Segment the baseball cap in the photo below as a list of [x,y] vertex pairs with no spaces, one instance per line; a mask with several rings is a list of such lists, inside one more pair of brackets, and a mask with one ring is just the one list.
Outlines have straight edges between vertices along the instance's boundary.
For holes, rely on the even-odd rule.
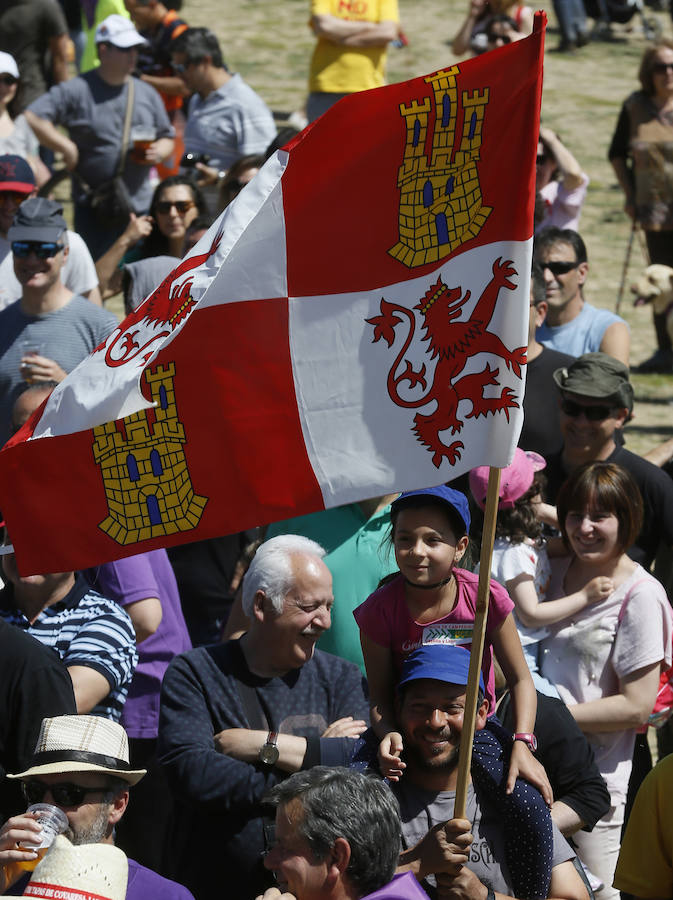
[[13,56],[6,52],[0,50],[0,73],[11,75],[18,79],[19,77],[19,72],[17,64]]
[[391,505],[391,509],[394,513],[399,509],[404,507],[406,499],[417,496],[435,497],[453,509],[462,520],[465,526],[465,533],[469,532],[471,521],[468,501],[464,494],[443,484],[436,487],[419,489],[402,493]]
[[[542,456],[533,451],[524,451],[517,447],[511,465],[501,470],[499,497],[499,507],[503,509],[512,508],[517,500],[527,492],[532,485],[535,473],[545,468],[546,462]],[[484,510],[490,470],[490,466],[481,466],[470,471],[469,476],[470,489],[477,504]]]
[[27,161],[20,156],[12,154],[0,155],[0,191],[4,191],[23,192],[27,194],[32,193],[36,188],[36,184],[35,177],[31,168]]
[[30,198],[21,203],[7,236],[10,243],[16,241],[32,241],[57,242],[59,237],[67,230],[67,224],[62,214],[64,209],[61,204],[55,201],[44,198]]
[[594,398],[626,408],[631,412],[633,408],[634,394],[633,388],[629,380],[629,370],[624,363],[605,353],[596,352],[584,354],[568,367],[560,368],[554,371],[553,378],[558,388],[564,392]]
[[[430,679],[458,685],[467,685],[470,661],[470,652],[462,647],[444,644],[425,644],[414,651],[406,658],[403,664],[400,679],[397,684],[398,689],[411,681],[425,679]],[[483,674],[480,673],[479,684],[481,691],[485,693]]]
[[95,34],[95,43],[108,43],[121,49],[125,49],[137,46],[147,45],[148,41],[140,35],[130,19],[117,14],[110,14],[97,26]]

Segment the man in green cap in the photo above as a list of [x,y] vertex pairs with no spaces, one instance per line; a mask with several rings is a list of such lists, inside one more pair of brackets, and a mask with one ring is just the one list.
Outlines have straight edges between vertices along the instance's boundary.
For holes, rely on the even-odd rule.
[[560,452],[548,457],[546,472],[548,482],[546,500],[555,504],[558,491],[565,478],[576,468],[584,463],[602,460],[618,464],[629,471],[641,491],[645,512],[642,530],[635,543],[628,551],[628,555],[648,570],[654,559],[661,540],[667,548],[673,547],[673,482],[661,469],[623,447],[622,427],[632,414],[634,395],[627,366],[607,354],[598,352],[583,355],[568,367],[557,369],[552,376],[559,391],[560,425],[564,443]]

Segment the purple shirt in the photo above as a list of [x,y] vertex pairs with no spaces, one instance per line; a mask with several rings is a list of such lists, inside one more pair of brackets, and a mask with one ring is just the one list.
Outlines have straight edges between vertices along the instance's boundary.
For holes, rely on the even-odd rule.
[[[161,898],[161,900],[194,900],[193,896],[189,890],[181,884],[165,878],[129,858],[128,863],[128,878],[126,900],[153,900],[153,898]],[[166,552],[164,551],[152,551],[156,552]]]
[[[363,900],[428,900],[428,895],[419,884],[413,874],[408,872],[395,875],[392,880],[388,884],[364,897]],[[129,900],[128,893],[127,900]]]
[[174,656],[192,648],[182,611],[176,580],[165,550],[161,549],[140,554],[104,564],[83,573],[88,582],[104,595],[125,607],[140,600],[155,597],[161,601],[162,619],[157,631],[137,645],[139,659],[123,711],[122,723],[131,738],[156,738],[158,731],[160,689],[164,674]]

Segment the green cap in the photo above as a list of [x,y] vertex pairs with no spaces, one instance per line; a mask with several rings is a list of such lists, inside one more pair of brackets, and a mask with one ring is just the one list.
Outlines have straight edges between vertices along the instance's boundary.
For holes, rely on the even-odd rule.
[[566,393],[593,398],[633,411],[634,391],[629,379],[629,368],[614,357],[601,352],[583,354],[572,365],[554,370],[553,378],[558,388]]

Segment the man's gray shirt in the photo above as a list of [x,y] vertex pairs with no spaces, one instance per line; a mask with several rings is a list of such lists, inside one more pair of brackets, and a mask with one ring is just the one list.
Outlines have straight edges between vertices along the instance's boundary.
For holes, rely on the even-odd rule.
[[66,305],[54,311],[40,315],[29,315],[22,311],[19,300],[0,311],[0,446],[8,440],[11,430],[11,414],[16,399],[28,386],[22,377],[20,367],[21,359],[25,352],[24,341],[29,341],[40,348],[40,355],[53,360],[68,374],[94,349],[103,341],[118,324],[117,318],[111,313],[78,295],[74,295]]
[[[70,80],[56,85],[30,105],[30,112],[57,125],[64,125],[79,151],[79,160],[76,171],[88,185],[95,187],[113,178],[119,161],[129,84],[111,85],[104,81],[94,69]],[[156,129],[156,138],[173,137],[174,133],[161,98],[155,88],[134,78],[135,91],[131,129],[141,126]],[[149,177],[151,166],[135,164],[128,154],[122,174],[136,212],[146,212],[151,201],[152,187]]]

